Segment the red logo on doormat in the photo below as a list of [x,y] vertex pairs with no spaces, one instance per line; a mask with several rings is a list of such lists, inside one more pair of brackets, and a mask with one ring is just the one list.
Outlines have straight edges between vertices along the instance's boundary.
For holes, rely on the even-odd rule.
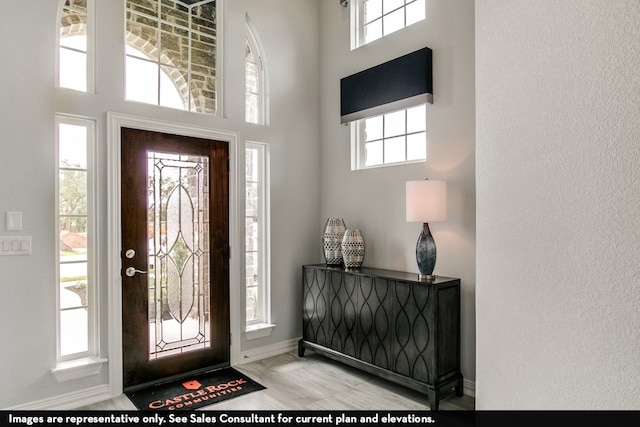
[[188,381],[182,384],[186,389],[192,390],[196,390],[200,388],[201,386],[201,384],[196,380],[191,380],[193,381]]

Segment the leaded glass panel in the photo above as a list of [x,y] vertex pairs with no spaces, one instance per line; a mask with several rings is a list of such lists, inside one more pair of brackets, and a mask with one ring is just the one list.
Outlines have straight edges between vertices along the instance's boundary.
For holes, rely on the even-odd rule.
[[209,220],[209,158],[204,156],[189,156],[155,152],[148,152],[148,171],[149,291],[149,310],[150,360],[210,347],[209,324],[209,269],[210,249],[207,237]]

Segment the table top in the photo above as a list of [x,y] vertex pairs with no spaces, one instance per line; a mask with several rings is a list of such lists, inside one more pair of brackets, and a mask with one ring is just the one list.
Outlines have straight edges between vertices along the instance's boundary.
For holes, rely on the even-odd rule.
[[368,267],[363,267],[355,269],[346,269],[341,266],[335,266],[324,264],[311,264],[304,267],[328,269],[328,271],[345,272],[351,274],[372,277],[376,277],[417,283],[427,285],[436,285],[451,284],[451,282],[459,281],[459,278],[454,278],[442,276],[436,276],[432,281],[419,280],[419,274],[401,271],[381,269]]

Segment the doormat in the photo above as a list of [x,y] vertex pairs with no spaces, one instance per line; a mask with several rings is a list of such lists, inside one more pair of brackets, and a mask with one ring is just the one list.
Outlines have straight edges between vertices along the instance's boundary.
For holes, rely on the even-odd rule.
[[155,385],[139,390],[125,393],[138,409],[143,410],[191,410],[216,403],[266,388],[246,375],[232,368],[223,369],[200,374],[188,379]]

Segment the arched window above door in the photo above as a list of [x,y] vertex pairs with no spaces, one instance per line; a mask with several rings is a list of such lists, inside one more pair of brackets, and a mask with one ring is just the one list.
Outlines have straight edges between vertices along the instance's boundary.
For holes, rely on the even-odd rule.
[[[127,75],[126,96],[127,100],[177,108],[195,112],[214,114],[218,113],[220,102],[220,76],[218,64],[219,32],[217,15],[220,7],[216,0],[201,1],[187,0],[126,0],[126,25],[125,36],[127,45],[126,58]],[[177,103],[176,92],[181,102]]]

